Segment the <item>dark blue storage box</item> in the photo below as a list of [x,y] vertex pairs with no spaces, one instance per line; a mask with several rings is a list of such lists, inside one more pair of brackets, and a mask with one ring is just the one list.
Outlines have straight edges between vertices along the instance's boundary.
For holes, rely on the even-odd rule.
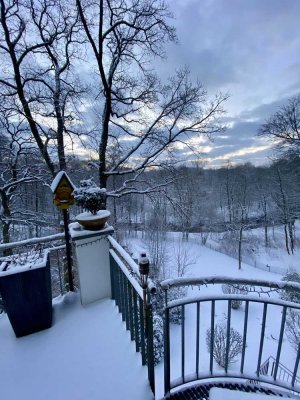
[[21,337],[51,327],[52,321],[52,298],[51,281],[49,255],[47,255],[46,261],[44,266],[23,271],[14,272],[10,274],[0,273],[0,291],[6,312],[10,321],[16,336]]

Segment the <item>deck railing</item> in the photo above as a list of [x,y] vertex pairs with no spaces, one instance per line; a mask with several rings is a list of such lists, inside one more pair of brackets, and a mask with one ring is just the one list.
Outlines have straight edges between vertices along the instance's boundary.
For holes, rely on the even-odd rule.
[[147,365],[148,371],[148,379],[153,393],[155,393],[154,355],[153,340],[153,323],[152,312],[151,295],[155,293],[155,285],[149,280],[148,285],[145,302],[145,295],[139,281],[139,270],[138,266],[123,248],[111,237],[108,237],[111,245],[110,256],[112,299],[115,301],[123,320],[126,324],[126,329],[130,331],[131,340],[135,342],[136,351],[141,353],[142,365]]
[[[291,311],[300,313],[300,304],[284,301],[276,297],[271,297],[269,292],[278,291],[283,289],[300,291],[300,285],[295,283],[273,282],[245,279],[234,279],[226,277],[212,277],[191,279],[181,278],[165,281],[161,284],[165,292],[166,303],[165,311],[165,396],[169,395],[171,390],[189,382],[222,378],[239,379],[269,384],[300,393],[299,377],[297,377],[300,355],[300,344],[290,367],[288,380],[283,374],[284,367],[281,361],[284,334],[286,327],[287,317]],[[190,298],[168,301],[168,290],[174,287],[185,286],[211,287],[212,284],[247,285],[249,293],[248,295],[235,295],[231,294],[217,295],[202,295]],[[273,346],[274,354],[271,374],[266,374],[266,367],[262,369],[262,359],[266,342],[267,326],[274,324],[278,329],[278,338]],[[216,328],[220,315],[225,323],[224,327],[222,368],[216,364],[216,337],[218,333]],[[239,328],[241,345],[239,362],[231,365],[230,360],[231,342],[233,334],[231,328]],[[180,308],[182,324],[179,335],[180,339],[176,341],[177,335],[172,336],[170,326],[170,314],[174,308]],[[236,311],[231,309],[234,301],[243,302],[243,307]],[[174,368],[175,361],[172,356],[180,353],[179,367]],[[260,317],[250,315],[249,311],[251,307]],[[272,312],[273,322],[268,316],[268,311]]]
[[[276,359],[272,356],[269,356],[261,366],[260,369],[260,374],[273,377],[275,372],[276,363]],[[287,367],[283,364],[279,362],[278,365],[277,375],[279,380],[284,381],[290,383],[293,381],[294,373]],[[300,384],[300,379],[297,375],[295,378],[295,384]]]
[[[49,249],[51,278],[52,282],[52,296],[53,298],[66,293],[64,270],[65,251],[64,232],[52,235],[38,238],[34,238],[22,241],[7,243],[9,244],[0,244],[0,255],[5,251],[10,250],[12,257],[16,257],[19,253],[24,260],[33,252],[43,251],[45,249]],[[6,259],[11,256],[2,256],[0,258],[0,262]]]

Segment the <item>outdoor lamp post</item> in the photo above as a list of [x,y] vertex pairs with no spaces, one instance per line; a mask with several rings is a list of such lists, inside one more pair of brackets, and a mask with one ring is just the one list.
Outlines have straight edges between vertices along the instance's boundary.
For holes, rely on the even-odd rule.
[[139,264],[140,279],[142,290],[143,288],[143,294],[144,314],[144,326],[146,334],[147,334],[147,284],[149,273],[149,260],[145,253],[141,253]]

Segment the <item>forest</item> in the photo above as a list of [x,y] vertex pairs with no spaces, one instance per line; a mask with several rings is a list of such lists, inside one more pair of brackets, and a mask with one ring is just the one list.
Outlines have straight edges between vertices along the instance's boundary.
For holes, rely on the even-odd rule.
[[[267,248],[270,244],[270,230],[281,224],[284,229],[284,249],[291,255],[296,248],[295,225],[299,208],[299,96],[292,98],[273,115],[254,135],[267,137],[278,150],[277,157],[264,166],[236,165],[228,160],[220,169],[212,169],[203,162],[199,146],[204,138],[212,140],[225,132],[227,126],[225,116],[227,93],[208,94],[201,82],[193,80],[188,66],[178,67],[170,78],[162,79],[155,69],[155,60],[166,57],[166,44],[178,42],[169,6],[160,1],[100,1],[95,3],[81,0],[75,2],[42,0],[0,0],[0,100],[0,200],[1,241],[5,243],[31,237],[43,236],[60,230],[61,213],[53,206],[50,184],[58,171],[65,170],[77,186],[82,179],[93,178],[96,184],[107,190],[107,207],[112,213],[111,222],[119,239],[128,231],[160,234],[169,231],[180,231],[187,240],[190,232],[200,232],[204,243],[211,232],[224,232],[223,239],[234,243],[240,262],[245,240],[245,232],[257,227],[264,228],[264,243]],[[70,211],[70,220],[74,219],[78,210],[75,205]]]

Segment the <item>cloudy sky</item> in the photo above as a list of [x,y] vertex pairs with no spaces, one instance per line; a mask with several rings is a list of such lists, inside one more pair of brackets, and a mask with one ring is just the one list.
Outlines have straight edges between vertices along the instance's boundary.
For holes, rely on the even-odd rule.
[[300,92],[300,35],[299,31],[300,11],[300,0],[167,0],[175,17],[174,24],[177,29],[179,44],[172,44],[167,47],[168,60],[158,64],[158,69],[162,75],[168,75],[175,65],[189,65],[194,77],[200,80],[212,96],[218,91],[229,93],[230,97],[226,105],[228,126],[226,134],[214,140],[214,143],[203,143],[204,157],[210,166],[220,166],[229,158],[233,164],[249,161],[257,165],[267,163],[272,153],[269,140],[256,137],[258,127],[283,104],[291,97]]

